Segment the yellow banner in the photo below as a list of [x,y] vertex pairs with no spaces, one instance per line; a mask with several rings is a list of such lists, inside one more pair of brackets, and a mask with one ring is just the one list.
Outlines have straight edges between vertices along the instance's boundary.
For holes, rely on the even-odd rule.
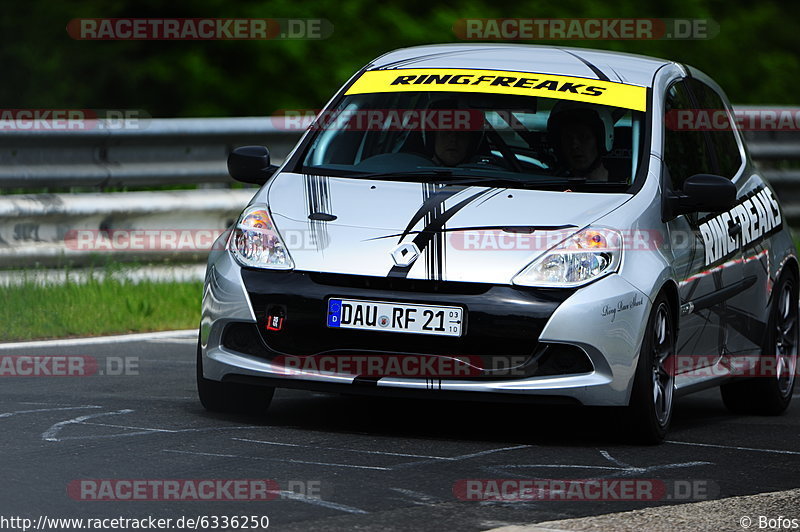
[[536,96],[593,103],[624,108],[639,111],[646,111],[646,87],[582,78],[544,74],[489,70],[453,69],[399,69],[397,70],[380,70],[364,72],[345,93],[349,94],[415,91],[463,92],[473,92]]

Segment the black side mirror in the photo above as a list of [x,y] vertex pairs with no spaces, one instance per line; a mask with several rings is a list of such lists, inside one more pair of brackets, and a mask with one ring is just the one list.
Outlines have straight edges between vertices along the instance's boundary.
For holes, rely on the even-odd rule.
[[728,179],[722,176],[707,174],[696,174],[686,179],[683,184],[682,190],[667,197],[670,212],[674,216],[681,214],[696,212],[719,212],[731,209],[735,202],[737,193],[736,186]]
[[232,178],[241,182],[262,185],[274,174],[278,167],[270,164],[270,157],[269,150],[263,146],[245,146],[236,148],[229,154],[227,162],[228,171]]

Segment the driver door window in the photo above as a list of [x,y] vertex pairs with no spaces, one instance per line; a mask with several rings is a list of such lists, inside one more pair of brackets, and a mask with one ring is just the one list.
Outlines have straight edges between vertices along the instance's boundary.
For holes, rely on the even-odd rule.
[[668,91],[665,103],[664,132],[664,162],[668,168],[673,190],[681,190],[684,181],[692,175],[706,173],[715,173],[712,164],[704,132],[691,129],[691,120],[684,120],[687,116],[691,117],[696,111],[685,82],[681,81],[672,85]]

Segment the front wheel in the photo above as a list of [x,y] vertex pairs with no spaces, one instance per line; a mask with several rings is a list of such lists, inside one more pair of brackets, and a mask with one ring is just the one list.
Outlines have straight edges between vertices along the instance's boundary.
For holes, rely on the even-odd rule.
[[665,437],[672,419],[675,382],[673,367],[674,363],[676,339],[674,319],[669,303],[663,295],[659,295],[654,304],[648,320],[637,365],[631,397],[627,413],[627,428],[629,434],[636,443],[656,444],[661,442]]
[[756,367],[756,378],[727,383],[720,387],[724,405],[734,413],[745,414],[778,415],[785,411],[790,404],[794,387],[798,352],[798,283],[795,275],[790,272],[782,275],[773,292],[775,297],[771,309],[761,356]]
[[239,384],[225,383],[204,378],[203,372],[201,346],[198,340],[197,352],[196,371],[197,390],[200,401],[205,409],[213,412],[240,413],[252,415],[264,415],[269,407],[274,394],[274,388]]

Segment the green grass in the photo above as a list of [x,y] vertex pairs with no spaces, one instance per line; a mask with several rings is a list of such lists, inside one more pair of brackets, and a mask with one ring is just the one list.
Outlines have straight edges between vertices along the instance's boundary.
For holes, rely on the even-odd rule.
[[29,282],[16,286],[0,286],[0,341],[38,339],[194,328],[199,325],[202,282],[145,282],[134,283],[109,277],[91,278],[85,283],[68,282],[62,285],[44,286]]

